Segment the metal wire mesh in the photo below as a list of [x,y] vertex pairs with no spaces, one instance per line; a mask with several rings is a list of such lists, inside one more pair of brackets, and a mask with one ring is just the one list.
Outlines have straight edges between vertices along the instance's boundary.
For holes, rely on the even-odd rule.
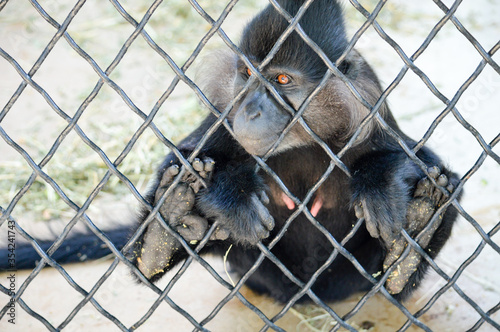
[[[85,0],[78,1],[61,23],[50,15],[41,1],[30,0],[40,17],[57,30],[29,71],[25,71],[18,61],[1,47],[0,56],[17,71],[22,81],[0,113],[0,135],[26,162],[32,168],[32,174],[10,202],[1,211],[0,225],[14,225],[17,233],[31,243],[42,258],[30,275],[15,292],[13,299],[22,309],[45,325],[49,331],[63,330],[89,301],[102,316],[108,319],[122,331],[132,331],[141,327],[158,308],[161,303],[165,302],[187,319],[195,330],[207,331],[206,325],[235,297],[262,320],[262,330],[285,331],[276,324],[305,294],[337,323],[331,330],[336,331],[342,328],[353,332],[357,329],[349,322],[375,293],[380,293],[406,316],[406,321],[399,330],[403,331],[414,325],[425,331],[432,331],[420,318],[429,310],[446,290],[452,288],[480,317],[470,330],[474,331],[486,326],[500,330],[500,324],[491,317],[500,309],[500,303],[487,309],[464,292],[457,283],[466,268],[488,247],[500,255],[500,247],[492,238],[500,228],[500,222],[487,232],[456,200],[458,193],[488,157],[500,165],[500,157],[493,149],[500,139],[500,134],[489,142],[462,115],[456,106],[459,99],[487,66],[500,75],[500,67],[492,57],[500,47],[500,41],[487,51],[463,25],[455,15],[462,2],[456,0],[450,8],[438,0],[433,1],[443,14],[416,51],[408,56],[396,41],[388,35],[376,20],[387,1],[380,0],[371,12],[356,0],[349,3],[367,19],[351,39],[347,49],[337,62],[340,63],[370,26],[397,53],[404,65],[376,103],[372,105],[363,98],[349,80],[307,35],[298,24],[300,18],[313,0],[307,0],[294,18],[282,10],[275,0],[269,2],[291,23],[264,61],[256,69],[242,53],[221,27],[238,0],[229,1],[217,19],[213,19],[196,0],[188,0],[191,7],[211,26],[183,65],[179,66],[145,29],[162,2],[158,0],[151,3],[140,21],[136,21],[117,0],[109,0],[117,13],[131,25],[132,31],[108,67],[104,70],[68,32],[68,28],[81,9],[87,5]],[[148,129],[177,156],[184,167],[170,188],[174,188],[185,172],[192,170],[191,163],[211,135],[222,125],[234,136],[226,117],[232,107],[256,79],[265,85],[280,104],[294,116],[273,147],[277,146],[296,122],[318,143],[331,159],[329,167],[301,201],[290,192],[279,178],[266,164],[267,156],[255,158],[259,166],[271,176],[297,207],[277,236],[266,246],[259,243],[261,253],[254,265],[233,287],[198,253],[207,242],[216,225],[213,226],[194,250],[160,217],[159,208],[172,189],[167,190],[154,208],[142,196],[134,183],[119,169],[143,133]],[[419,247],[418,242],[403,231],[403,235],[410,244],[397,262],[402,261],[414,247],[446,282],[418,312],[412,313],[392,297],[383,286],[396,264],[377,280],[343,247],[363,224],[363,219],[359,220],[350,232],[339,243],[305,206],[336,166],[349,176],[349,170],[340,159],[351,147],[369,121],[376,121],[390,135],[394,137],[405,152],[428,175],[426,166],[416,155],[417,151],[428,142],[438,126],[449,113],[474,137],[483,151],[472,168],[463,176],[457,189],[451,197],[437,212],[422,233],[431,228],[438,215],[451,205],[472,225],[481,237],[481,241],[472,255],[450,276]],[[297,32],[325,63],[329,69],[317,87],[297,112],[289,106],[259,72],[274,56],[288,35]],[[352,93],[370,112],[351,139],[339,153],[334,153],[308,126],[301,117],[309,101],[321,90],[333,74],[341,79]],[[244,88],[224,110],[216,109],[186,73],[210,40],[216,34],[257,75],[252,75]],[[387,125],[378,113],[379,109],[409,71],[414,73],[446,107],[435,119],[423,137],[414,148],[408,147],[402,138]],[[416,61],[426,50],[442,27],[448,22],[452,23],[477,51],[481,59],[475,70],[449,100],[445,95],[417,65]],[[13,139],[1,124],[16,102],[28,87],[34,89],[67,125],[58,135],[48,153],[39,163],[17,142]],[[59,43],[66,43],[92,67],[99,79],[73,115],[66,113],[34,77],[44,62]],[[111,76],[139,36],[161,57],[175,73],[175,77],[149,112],[145,113]],[[123,254],[155,217],[181,243],[190,256],[163,290],[145,279]],[[218,119],[207,132],[189,157],[185,158],[171,141],[153,121],[161,108],[180,82],[184,83]],[[119,251],[88,215],[88,209],[113,175],[123,182],[139,203],[151,212],[145,222],[137,231],[123,250]],[[85,133],[79,124],[80,119],[104,86],[111,88],[143,122],[127,142],[119,155],[113,159]],[[44,170],[70,133],[74,133],[100,157],[108,169],[82,205],[75,203],[61,185]],[[44,251],[29,232],[25,231],[14,218],[16,206],[33,185],[36,179],[43,179],[75,213],[49,250]],[[271,250],[299,214],[305,214],[310,222],[327,238],[334,248],[328,258],[307,283],[302,282],[272,254]],[[81,220],[110,249],[115,257],[110,266],[89,291],[79,285],[51,256],[61,245],[72,229]],[[159,297],[139,321],[128,327],[99,304],[94,295],[115,270],[120,262],[131,268],[148,287]],[[340,315],[327,303],[323,302],[311,289],[317,278],[339,254],[349,260],[362,276],[374,285],[347,314]],[[43,316],[29,307],[25,292],[46,264],[54,267],[83,298],[73,309],[63,322],[56,326]],[[169,293],[194,260],[198,262],[229,292],[204,319],[198,319],[170,298]],[[268,317],[257,305],[250,303],[240,291],[245,282],[267,257],[301,290],[284,305],[278,313]],[[8,320],[9,302],[0,310],[0,319]],[[9,295],[9,288],[0,283],[0,291]],[[7,0],[0,3],[0,11],[6,6]]]

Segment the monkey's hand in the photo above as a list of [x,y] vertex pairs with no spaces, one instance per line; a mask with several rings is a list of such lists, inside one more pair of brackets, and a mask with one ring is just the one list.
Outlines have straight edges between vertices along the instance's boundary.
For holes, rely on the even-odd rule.
[[239,165],[237,166],[228,166],[227,169],[217,171],[214,175],[213,181],[209,187],[201,191],[198,197],[197,206],[202,215],[219,223],[222,230],[227,232],[228,237],[233,241],[237,243],[254,245],[263,239],[268,237],[270,232],[274,227],[274,220],[265,205],[270,201],[265,192],[265,187],[261,179],[255,172],[253,167],[248,165]]
[[[427,177],[422,179],[418,182],[412,199],[409,204],[407,209],[405,229],[411,237],[414,237],[422,231],[431,219],[438,207],[446,201],[454,189],[453,179],[449,180],[445,174],[442,174],[439,168],[435,166],[428,169],[429,175],[435,180],[437,184],[447,189],[448,193],[443,194],[441,190],[434,186]],[[392,294],[397,294],[401,292],[408,281],[410,276],[417,270],[422,258],[413,248],[406,257],[388,277],[385,287]],[[401,237],[395,241],[387,254],[383,264],[383,268],[384,272],[398,259],[408,244],[404,237]],[[421,247],[425,249],[427,247],[436,231],[441,224],[443,216],[441,214],[430,229],[425,232],[418,242]]]
[[[180,181],[166,198],[159,211],[166,222],[189,243],[194,245],[203,238],[208,228],[208,221],[199,215],[194,208],[195,204],[195,194],[199,192],[202,187],[202,182],[192,174],[187,171]],[[173,257],[182,246],[177,239],[166,230],[156,218],[147,228],[135,249],[136,264],[140,271],[149,279],[168,270]],[[179,168],[176,164],[166,169],[155,192],[154,205],[157,205],[162,196],[171,185],[175,177],[179,172]],[[205,181],[209,183],[214,166],[214,161],[208,158],[202,161],[196,158],[191,165]],[[215,231],[212,236],[215,240],[219,233]]]
[[415,170],[406,168],[400,164],[399,160],[388,165],[391,159],[385,160],[380,156],[380,160],[375,159],[373,163],[362,165],[361,169],[353,172],[352,182],[353,194],[353,205],[355,214],[357,218],[364,218],[366,228],[371,236],[379,239],[386,249],[391,248],[393,242],[401,236],[401,231],[404,225],[407,207],[411,198],[409,194],[411,188],[405,179],[406,174],[412,174],[415,178],[410,182],[415,182],[420,178]]

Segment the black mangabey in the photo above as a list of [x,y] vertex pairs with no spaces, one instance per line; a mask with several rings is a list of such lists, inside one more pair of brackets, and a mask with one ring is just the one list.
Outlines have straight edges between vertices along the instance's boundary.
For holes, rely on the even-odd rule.
[[[293,117],[276,100],[266,86],[256,79],[245,95],[234,106],[228,117],[234,131],[236,141],[223,126],[210,138],[193,166],[209,184],[206,189],[188,172],[159,210],[167,222],[188,241],[200,240],[210,224],[217,221],[220,225],[202,252],[224,254],[233,243],[228,259],[234,272],[245,274],[261,253],[254,245],[261,240],[266,244],[278,233],[295,208],[295,204],[265,171],[255,172],[255,160],[250,155],[264,156],[270,149]],[[422,170],[410,160],[398,144],[373,121],[366,126],[353,147],[343,156],[342,161],[351,171],[351,179],[337,167],[315,193],[307,206],[314,217],[339,241],[349,232],[358,217],[365,217],[366,225],[345,246],[369,273],[384,271],[399,257],[406,244],[400,233],[403,226],[413,237],[422,230],[438,206],[449,197],[433,186]],[[288,104],[297,111],[324,75],[328,67],[297,33],[293,32],[261,73]],[[339,78],[332,76],[325,87],[310,102],[302,116],[306,124],[336,153],[345,145],[369,111],[356,99]],[[294,195],[301,200],[324,173],[332,160],[299,123],[295,124],[282,141],[271,153],[267,163]],[[332,243],[301,213],[292,223],[272,251],[294,275],[306,283],[333,251]],[[347,47],[341,8],[336,1],[315,0],[298,23],[334,64]],[[136,264],[145,276],[155,281],[187,255],[181,244],[154,220],[134,248]],[[203,91],[219,110],[223,110],[254,73],[237,56],[218,54],[203,77]],[[239,48],[257,68],[289,24],[270,4],[247,25]],[[311,289],[325,300],[341,299],[356,291],[366,291],[372,286],[347,259],[339,255],[319,277]],[[265,259],[246,284],[257,291],[268,294],[285,302],[299,290],[271,261]],[[381,88],[375,73],[357,52],[352,51],[339,67],[363,97],[373,105],[381,95]],[[429,264],[413,251],[388,278],[385,287],[399,298],[405,298],[418,286]],[[457,212],[449,208],[436,226],[419,242],[434,258],[449,236]],[[451,192],[458,181],[457,176],[442,166],[438,157],[427,148],[423,148],[416,154],[429,168],[429,175]],[[172,182],[178,171],[179,161],[170,153],[159,170],[155,185],[147,198],[154,205]],[[183,155],[188,156],[216,118],[210,114],[201,125],[178,146]],[[386,104],[379,111],[385,121],[412,147],[416,143],[400,131]],[[303,2],[281,0],[279,5],[292,15],[296,14]],[[141,221],[149,214],[144,212]]]

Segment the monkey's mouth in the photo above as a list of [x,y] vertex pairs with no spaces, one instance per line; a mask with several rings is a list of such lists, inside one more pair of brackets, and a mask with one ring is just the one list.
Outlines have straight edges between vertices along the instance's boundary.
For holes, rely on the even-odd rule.
[[[245,137],[237,135],[237,139],[245,150],[250,154],[258,156],[264,156],[274,145],[279,137],[278,133],[264,138],[258,137],[260,138],[254,137]],[[279,145],[273,152],[274,155],[279,149]]]

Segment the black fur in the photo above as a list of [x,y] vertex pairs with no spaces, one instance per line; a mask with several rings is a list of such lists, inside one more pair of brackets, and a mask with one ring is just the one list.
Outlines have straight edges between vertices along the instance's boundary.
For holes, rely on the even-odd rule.
[[[76,236],[72,236],[66,239],[58,249],[50,257],[60,264],[97,259],[112,253],[108,247],[94,234],[83,233]],[[0,270],[32,269],[36,266],[37,262],[41,260],[40,256],[31,245],[24,243],[16,243],[15,252],[15,267],[8,265],[9,251],[5,248],[0,248]],[[121,227],[123,228],[112,229],[104,232],[117,248],[120,249],[126,244],[131,235],[130,227]],[[54,241],[37,241],[42,250],[47,251],[52,245]]]
[[[233,270],[241,276],[253,265],[260,252],[255,245],[260,239],[265,244],[275,237],[293,211],[288,208],[280,188],[269,175],[262,171],[255,173],[256,162],[251,154],[263,156],[290,120],[290,115],[277,103],[268,90],[257,80],[241,101],[236,103],[228,118],[236,134],[236,141],[222,126],[213,134],[203,148],[200,157],[211,157],[215,162],[215,169],[206,189],[201,189],[196,195],[196,203],[191,212],[211,223],[217,221],[224,232],[206,245],[202,252],[223,255],[232,243],[228,259]],[[397,256],[394,242],[401,248],[405,244],[400,235],[401,228],[422,230],[429,218],[416,222],[407,213],[407,208],[421,198],[414,197],[418,185],[425,176],[423,171],[411,161],[398,144],[375,124],[370,122],[354,145],[341,159],[352,172],[351,178],[336,167],[307,205],[310,210],[316,202],[322,202],[315,218],[340,242],[357,221],[356,212],[366,218],[366,223],[345,246],[371,275],[387,269],[383,265],[389,254]],[[339,152],[368,112],[338,78],[331,78],[328,84],[310,103],[303,116],[304,121],[335,153]],[[290,105],[297,110],[323,76],[328,67],[294,31],[262,73]],[[295,197],[301,200],[326,170],[331,161],[329,157],[297,123],[266,162]],[[300,213],[272,250],[273,254],[300,279],[307,282],[333,251],[332,243]],[[318,45],[334,63],[346,48],[347,42],[340,5],[335,1],[315,0],[299,24]],[[266,56],[288,25],[272,6],[268,6],[245,28],[240,47],[244,54],[257,66]],[[324,300],[339,300],[355,292],[369,290],[372,286],[347,259],[339,255],[319,277],[311,289]],[[205,93],[222,110],[247,81],[248,74],[242,62],[231,59],[208,72],[215,74],[207,79]],[[247,285],[257,291],[268,294],[281,301],[288,301],[299,289],[267,258],[248,280]],[[381,94],[381,87],[375,74],[361,56],[354,51],[346,57],[341,69],[367,101],[374,104]],[[388,285],[397,298],[404,299],[419,285],[429,264],[425,260],[419,262],[416,270],[402,263],[401,268],[412,276],[404,280],[394,276],[398,286]],[[426,249],[434,258],[448,238],[457,212],[449,208]],[[187,157],[216,119],[211,115],[177,147]],[[155,262],[141,257],[143,250],[154,250],[155,243],[142,236],[134,245],[131,255],[135,264],[145,273]],[[451,185],[457,185],[458,177],[445,168],[435,154],[425,147],[416,154],[427,166],[438,166]],[[181,246],[173,250],[170,246],[164,255],[169,264],[148,275],[153,282],[188,255]],[[159,169],[147,199],[153,205],[158,187],[163,175],[171,165],[180,163],[171,153]],[[416,143],[400,131],[387,106],[383,105],[379,111],[388,124],[412,147]],[[280,5],[292,15],[296,14],[303,1],[280,0]],[[293,83],[281,86],[275,78],[280,73],[286,73]],[[432,212],[443,202],[442,198],[433,200],[427,196]],[[149,226],[145,233],[152,236],[157,227]],[[216,89],[220,85],[225,86],[234,83],[234,89]],[[140,223],[148,216],[145,210],[138,219]]]
[[[341,6],[335,1],[314,1],[303,15],[299,23],[305,32],[333,62],[343,53],[348,43],[346,37]],[[287,20],[280,15],[279,16],[273,6],[269,6],[256,17],[245,28],[240,46],[241,50],[257,62],[261,62],[267,55],[277,40],[288,26]],[[275,65],[291,66],[300,71],[307,73],[313,78],[320,79],[326,71],[326,64],[310,48],[297,33],[293,32],[286,40],[272,60]],[[278,1],[281,7],[292,16],[296,15],[303,1]]]

